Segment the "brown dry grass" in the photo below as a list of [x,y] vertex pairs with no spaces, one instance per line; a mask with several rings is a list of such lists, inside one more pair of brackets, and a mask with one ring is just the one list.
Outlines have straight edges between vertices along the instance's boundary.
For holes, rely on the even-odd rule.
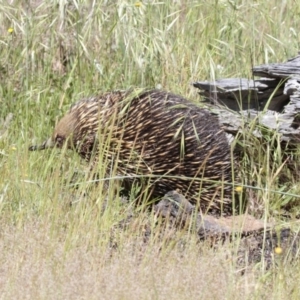
[[83,224],[82,233],[76,237],[76,244],[67,251],[68,229],[53,229],[48,222],[29,220],[23,226],[14,226],[6,224],[2,224],[0,245],[1,255],[0,283],[1,299],[242,299],[296,299],[299,294],[298,284],[299,280],[299,264],[288,268],[280,268],[280,272],[272,271],[265,273],[258,268],[254,268],[242,275],[227,256],[225,251],[221,248],[214,250],[204,244],[195,246],[192,239],[184,251],[178,247],[162,252],[158,250],[159,244],[139,247],[143,242],[141,237],[128,237],[127,242],[119,249],[112,250],[100,243],[91,246],[86,242],[89,224]]

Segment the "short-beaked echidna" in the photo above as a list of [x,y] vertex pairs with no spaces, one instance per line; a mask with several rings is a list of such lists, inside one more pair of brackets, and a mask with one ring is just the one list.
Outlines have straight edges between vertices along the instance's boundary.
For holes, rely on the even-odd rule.
[[58,123],[51,138],[47,139],[41,146],[31,146],[29,150],[40,150],[56,146],[60,148],[66,143],[68,148],[76,150],[80,156],[89,161],[94,154],[92,163],[100,154],[105,157],[110,164],[110,169],[116,166],[117,174],[125,177],[126,186],[136,180],[139,175],[151,185],[152,195],[157,196],[163,195],[169,191],[178,189],[194,204],[198,204],[202,210],[219,214],[224,213],[229,215],[232,211],[232,194],[233,188],[231,183],[233,179],[230,147],[224,132],[220,127],[218,120],[212,113],[191,103],[183,97],[167,92],[159,90],[132,90],[109,92],[100,95],[83,99],[73,105],[69,111]]

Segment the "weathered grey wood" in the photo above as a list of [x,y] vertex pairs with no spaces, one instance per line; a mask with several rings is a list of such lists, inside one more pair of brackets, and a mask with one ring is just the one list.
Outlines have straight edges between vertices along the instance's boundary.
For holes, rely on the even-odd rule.
[[282,63],[279,63],[265,64],[253,67],[252,71],[254,76],[259,76],[273,78],[281,78],[296,77],[300,78],[300,55],[290,59],[286,62]]
[[[258,137],[262,137],[261,129],[266,128],[277,132],[281,135],[280,139],[285,142],[296,143],[300,143],[300,119],[297,114],[300,114],[300,98],[296,96],[283,113],[280,113],[272,111],[260,112],[255,110],[241,111],[240,114],[236,112],[228,110],[225,108],[220,107],[212,111],[218,116],[221,125],[227,133],[235,136],[240,131],[252,128],[254,121],[257,125],[256,130],[251,133]],[[230,137],[228,141],[231,141]]]
[[250,80],[243,78],[230,78],[226,79],[222,79],[214,81],[215,82],[201,81],[193,83],[194,86],[200,89],[207,90],[211,89],[211,90],[215,89],[219,91],[235,92],[241,90],[262,90],[262,91],[267,89],[272,88],[274,89],[278,84],[279,80],[269,79],[268,78],[257,80]]
[[201,81],[192,84],[200,90],[199,94],[203,97],[203,102],[208,102],[212,111],[218,115],[221,125],[229,135],[235,135],[241,130],[246,130],[253,127],[253,122],[257,123],[256,129],[252,133],[257,136],[261,136],[261,129],[264,128],[278,132],[281,136],[281,141],[296,143],[300,143],[300,55],[283,63],[279,63],[259,66],[253,68],[253,74],[271,78],[263,78],[252,80],[241,78],[221,79],[213,82]]
[[283,94],[283,86],[278,79],[270,79],[250,80],[243,78],[240,79],[236,78],[231,79],[221,79],[214,82],[207,82],[199,81],[192,84],[200,90],[199,94],[204,97],[203,101],[214,105],[219,104],[227,107],[232,110],[237,111],[248,109],[252,109],[261,110],[265,108],[268,103],[268,109],[278,111],[282,110],[284,105],[288,102],[288,96]]
[[284,89],[284,94],[287,95],[296,95],[296,94],[300,95],[300,80],[295,78],[291,78],[290,80],[289,78],[285,84]]

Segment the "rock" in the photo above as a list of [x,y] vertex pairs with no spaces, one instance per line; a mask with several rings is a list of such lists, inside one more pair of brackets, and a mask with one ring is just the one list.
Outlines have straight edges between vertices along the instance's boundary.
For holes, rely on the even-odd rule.
[[285,260],[296,257],[297,255],[300,243],[300,234],[294,232],[289,228],[275,228],[274,224],[270,224],[246,214],[227,217],[217,218],[211,215],[205,215],[199,214],[194,206],[190,204],[184,196],[175,191],[171,191],[165,195],[163,199],[156,205],[154,209],[157,215],[167,219],[175,226],[181,228],[184,226],[188,228],[189,222],[194,222],[195,228],[200,240],[210,240],[213,247],[220,244],[225,246],[225,240],[238,243],[237,260],[238,264],[243,266],[264,261],[267,269],[271,267],[278,257]]

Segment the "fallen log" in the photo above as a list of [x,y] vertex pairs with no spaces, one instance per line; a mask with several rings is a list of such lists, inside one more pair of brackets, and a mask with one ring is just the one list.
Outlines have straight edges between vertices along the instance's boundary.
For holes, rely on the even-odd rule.
[[279,133],[281,141],[292,143],[299,143],[300,139],[300,55],[284,63],[280,63],[265,65],[261,65],[253,68],[253,76],[257,76],[261,75],[265,78],[254,79],[236,78],[217,80],[213,82],[202,81],[194,82],[193,86],[199,89],[204,102],[208,103],[212,111],[218,115],[221,124],[228,134],[236,135],[243,128],[255,120],[257,127],[255,134],[260,137],[262,127]]

